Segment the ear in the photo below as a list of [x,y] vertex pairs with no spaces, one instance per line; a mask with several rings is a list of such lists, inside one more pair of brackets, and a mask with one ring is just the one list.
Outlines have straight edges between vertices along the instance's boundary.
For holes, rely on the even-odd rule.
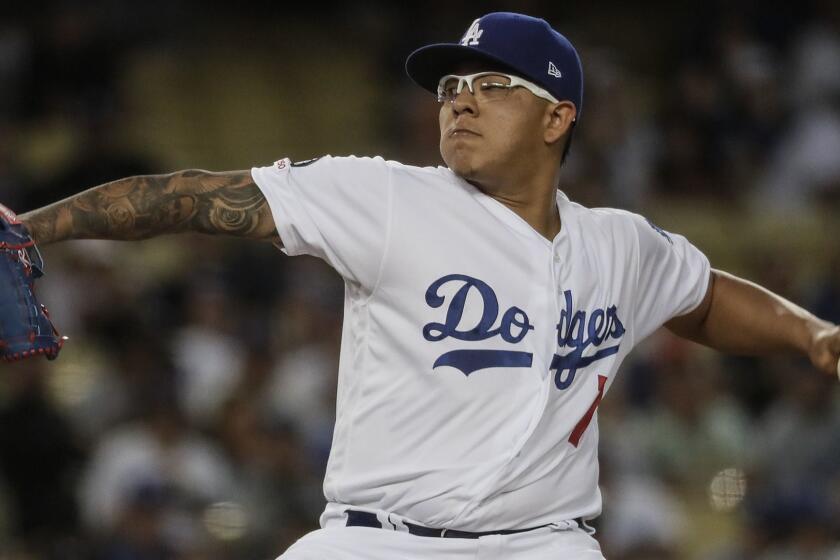
[[553,144],[559,141],[571,127],[576,119],[577,112],[574,104],[569,101],[563,101],[548,105],[544,119],[545,124],[544,133],[544,141],[548,144]]

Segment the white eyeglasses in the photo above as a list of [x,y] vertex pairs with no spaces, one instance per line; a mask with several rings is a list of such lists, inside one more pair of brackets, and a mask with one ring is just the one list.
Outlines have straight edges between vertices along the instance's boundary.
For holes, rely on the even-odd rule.
[[465,84],[478,103],[501,100],[507,97],[510,91],[516,87],[523,87],[536,96],[554,103],[559,102],[554,96],[544,89],[529,81],[516,76],[495,72],[481,72],[467,75],[445,75],[439,82],[437,90],[437,98],[439,102],[454,102],[465,86]]

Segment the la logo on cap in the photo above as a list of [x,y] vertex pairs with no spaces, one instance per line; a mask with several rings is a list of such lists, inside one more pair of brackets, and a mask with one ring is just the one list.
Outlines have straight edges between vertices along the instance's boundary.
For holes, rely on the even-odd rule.
[[461,45],[466,46],[479,45],[479,39],[483,33],[483,30],[481,30],[479,24],[480,18],[477,18],[471,25],[464,36],[461,41]]

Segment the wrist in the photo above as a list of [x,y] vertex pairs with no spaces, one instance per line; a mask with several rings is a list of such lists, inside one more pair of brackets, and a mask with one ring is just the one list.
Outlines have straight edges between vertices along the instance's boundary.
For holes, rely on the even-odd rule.
[[819,351],[821,340],[825,337],[825,333],[834,326],[831,322],[825,321],[812,315],[805,323],[805,339],[800,350],[808,356],[812,356]]
[[38,234],[37,228],[33,227],[33,223],[27,220],[23,216],[19,217],[19,221],[24,231],[36,244],[41,242],[40,241]]
[[53,211],[49,208],[34,211],[18,216],[19,220],[27,234],[31,237],[36,244],[42,246],[62,240],[68,237],[67,232],[66,221],[61,221],[61,211]]

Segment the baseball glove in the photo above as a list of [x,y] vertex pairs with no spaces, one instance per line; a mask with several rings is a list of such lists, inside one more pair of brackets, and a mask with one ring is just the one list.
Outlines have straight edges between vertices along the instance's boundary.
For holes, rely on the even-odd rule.
[[34,291],[34,280],[43,275],[43,261],[32,239],[14,213],[0,203],[0,358],[10,362],[37,355],[44,355],[50,359],[56,358],[66,338],[60,336],[50,320],[46,307],[37,301]]

